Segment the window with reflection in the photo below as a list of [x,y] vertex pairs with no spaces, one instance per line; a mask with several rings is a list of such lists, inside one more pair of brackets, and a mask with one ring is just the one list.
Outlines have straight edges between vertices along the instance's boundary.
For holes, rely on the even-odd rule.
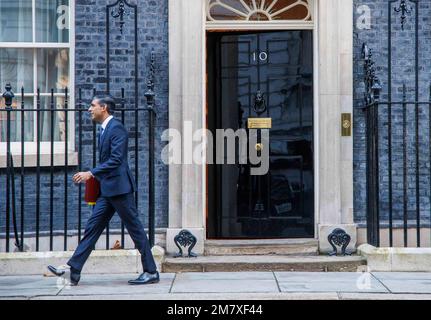
[[[13,101],[13,108],[20,109],[23,104],[25,109],[35,109],[37,102],[37,90],[40,89],[40,108],[49,108],[53,106],[60,110],[55,112],[52,124],[50,112],[40,112],[41,128],[41,141],[50,141],[51,126],[54,126],[54,141],[59,142],[64,141],[65,134],[64,115],[64,99],[65,88],[70,89],[70,71],[71,67],[70,54],[71,47],[70,38],[70,8],[69,0],[0,0],[0,91],[3,92],[6,84],[10,83],[16,97]],[[36,142],[36,113],[31,111],[25,111],[23,116],[21,112],[12,112],[11,127],[11,136],[12,142]],[[0,112],[0,143],[6,142],[6,112]],[[0,99],[0,110],[5,108],[4,100]],[[24,123],[24,136],[21,134],[21,124]],[[51,89],[54,93],[54,100],[51,99]],[[20,94],[24,87],[24,99]],[[73,97],[73,91],[68,95]],[[4,152],[3,147],[0,152]]]

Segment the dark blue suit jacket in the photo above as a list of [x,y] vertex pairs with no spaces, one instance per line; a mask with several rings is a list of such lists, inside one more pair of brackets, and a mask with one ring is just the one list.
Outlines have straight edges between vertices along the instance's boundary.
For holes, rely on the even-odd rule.
[[136,188],[135,183],[128,165],[128,133],[122,123],[113,117],[108,123],[100,139],[99,148],[99,165],[91,170],[90,170],[93,175],[100,182],[101,196],[110,197],[134,192]]

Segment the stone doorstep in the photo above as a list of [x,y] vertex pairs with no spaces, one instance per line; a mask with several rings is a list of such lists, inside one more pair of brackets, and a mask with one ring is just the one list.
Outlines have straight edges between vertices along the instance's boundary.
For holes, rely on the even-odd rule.
[[368,244],[363,244],[358,247],[358,254],[362,255],[367,261],[368,267],[371,272],[431,272],[431,248],[396,248],[394,247],[378,248]]
[[340,257],[316,256],[298,256],[262,255],[253,255],[233,256],[228,255],[224,256],[200,256],[196,258],[180,258],[166,257],[162,265],[162,272],[231,272],[254,271],[284,271],[325,272],[356,272],[366,264],[366,260],[362,257],[358,256]]
[[[52,275],[47,270],[47,265],[64,265],[74,252],[55,251],[53,252],[28,252],[0,253],[0,276],[25,275],[44,275],[48,276]],[[92,274],[107,274],[138,273],[142,272],[142,266],[139,252],[136,250],[94,250],[90,256],[83,269],[83,273]],[[159,271],[161,269],[161,265],[164,259],[165,251],[162,247],[154,246],[152,252]]]
[[205,240],[204,253],[205,256],[221,255],[293,255],[297,256],[302,255],[318,255],[318,241],[313,239],[309,240],[310,239],[301,240],[303,239],[272,239],[270,240]]

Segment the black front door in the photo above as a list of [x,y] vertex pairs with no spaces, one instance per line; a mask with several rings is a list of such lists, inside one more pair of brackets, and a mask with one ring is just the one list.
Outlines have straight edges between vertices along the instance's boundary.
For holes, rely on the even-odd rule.
[[207,234],[208,238],[313,238],[314,233],[313,94],[313,43],[311,31],[282,31],[276,32],[207,33],[207,127],[215,135],[215,129],[247,129],[248,119],[263,117],[272,119],[269,147],[269,173],[263,176],[250,175],[250,164],[220,164],[208,165],[208,201]]

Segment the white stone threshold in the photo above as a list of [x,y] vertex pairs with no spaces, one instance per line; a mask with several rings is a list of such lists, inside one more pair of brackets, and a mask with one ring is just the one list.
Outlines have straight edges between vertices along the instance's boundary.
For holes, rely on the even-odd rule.
[[370,272],[374,272],[378,271],[385,272],[431,272],[431,248],[399,248],[395,247],[377,248],[368,244],[363,244],[358,247],[358,253],[367,259],[367,264]]

